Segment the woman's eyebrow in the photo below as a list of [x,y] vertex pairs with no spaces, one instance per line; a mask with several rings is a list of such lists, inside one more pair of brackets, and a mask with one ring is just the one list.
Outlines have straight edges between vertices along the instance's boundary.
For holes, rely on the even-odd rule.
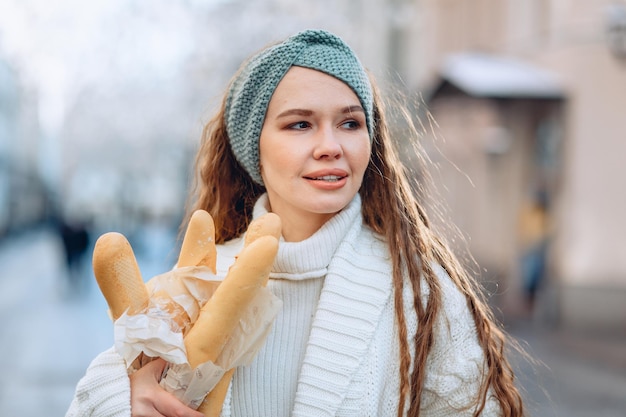
[[[286,117],[294,115],[303,116],[311,116],[314,112],[311,110],[295,108],[293,109],[289,109],[282,112],[276,116],[277,120],[279,118]],[[351,105],[341,109],[341,113],[346,114],[351,114],[357,112],[365,113],[364,109],[358,105]]]
[[299,109],[295,108],[297,109],[289,109],[277,115],[276,118],[280,118],[289,116],[293,115],[306,116],[311,116],[313,113],[313,111],[304,109]]
[[348,114],[356,112],[360,112],[365,113],[365,111],[361,106],[355,105],[351,105],[353,106],[344,107],[346,108],[342,109],[342,112]]

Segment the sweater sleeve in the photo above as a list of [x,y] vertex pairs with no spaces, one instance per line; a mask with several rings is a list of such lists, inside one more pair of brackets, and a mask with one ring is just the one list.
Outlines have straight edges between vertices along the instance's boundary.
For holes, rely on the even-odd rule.
[[65,417],[82,417],[86,416],[97,417],[130,417],[130,383],[124,360],[113,347],[98,355],[90,364],[85,374],[78,383],[73,400]]
[[[423,415],[431,417],[456,416],[472,416],[475,409],[475,404],[486,369],[484,353],[477,337],[476,327],[465,298],[443,269],[439,268],[439,274],[443,297],[442,309],[435,325],[435,335],[434,344],[428,359],[428,368],[422,400],[422,409]],[[486,405],[481,415],[486,417],[498,416],[502,413],[495,397],[488,394]]]

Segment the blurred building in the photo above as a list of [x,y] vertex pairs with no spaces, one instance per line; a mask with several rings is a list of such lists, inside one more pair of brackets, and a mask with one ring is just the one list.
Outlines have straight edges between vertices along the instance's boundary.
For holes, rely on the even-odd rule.
[[[197,2],[175,4],[172,10],[132,7],[108,18],[151,23],[145,27],[137,24],[111,25],[105,18],[100,31],[110,48],[94,48],[105,72],[76,68],[76,83],[55,137],[46,139],[40,132],[34,95],[22,88],[15,70],[0,58],[0,229],[40,215],[47,186],[41,179],[42,161],[52,161],[56,192],[67,210],[90,213],[98,228],[130,230],[145,221],[162,220],[175,225],[181,215],[197,143],[205,117],[218,103],[227,81],[243,59],[266,44],[308,27],[329,29],[346,39],[381,83],[398,85],[435,119],[429,126],[427,113],[421,114],[429,129],[424,141],[430,157],[440,168],[434,176],[454,222],[464,234],[485,282],[504,314],[527,314],[567,325],[626,329],[626,225],[622,219],[626,200],[621,184],[621,160],[626,153],[623,110],[626,106],[626,0],[368,0],[318,1],[307,4],[282,0],[256,1],[232,0],[201,5]],[[151,60],[134,72],[122,64],[149,55],[144,41],[163,31],[166,22],[174,30],[189,31],[185,44],[188,57],[161,73]],[[157,32],[134,36],[136,26]],[[155,56],[167,55],[159,43]],[[529,297],[537,282],[536,298]]]
[[[423,0],[415,2],[395,0],[396,5],[404,3],[417,11],[412,22],[401,30],[405,53],[399,55],[398,67],[409,90],[422,91],[436,124],[426,142],[432,159],[441,166],[436,180],[442,182],[441,191],[448,200],[452,218],[468,238],[469,248],[483,270],[481,274],[504,313],[525,314],[569,326],[626,330],[626,223],[622,214],[626,209],[626,196],[622,183],[626,122],[623,113],[626,106],[626,1],[579,1]],[[534,306],[527,298],[533,282],[539,282]]]
[[47,220],[50,210],[50,196],[46,185],[39,174],[37,158],[38,154],[37,143],[39,139],[36,96],[32,91],[24,87],[17,71],[2,54],[0,49],[0,238],[9,233],[17,232]]

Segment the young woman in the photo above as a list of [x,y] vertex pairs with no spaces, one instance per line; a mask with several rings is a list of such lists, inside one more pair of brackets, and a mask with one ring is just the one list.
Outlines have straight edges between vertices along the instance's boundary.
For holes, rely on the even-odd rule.
[[[310,30],[299,33],[258,53],[245,63],[230,84],[220,112],[206,125],[197,161],[199,175],[190,212],[198,208],[206,209],[215,219],[219,269],[226,270],[241,247],[242,237],[251,219],[270,211],[280,215],[283,226],[280,246],[268,287],[284,303],[267,340],[251,365],[236,369],[222,412],[222,416],[523,416],[523,407],[511,367],[504,355],[506,340],[472,281],[448,248],[431,229],[421,201],[412,192],[390,136],[381,99],[353,51],[339,38],[325,31]],[[68,415],[117,416],[199,416],[157,385],[164,363],[157,359],[128,377],[121,357],[112,349],[97,356],[79,385]]]

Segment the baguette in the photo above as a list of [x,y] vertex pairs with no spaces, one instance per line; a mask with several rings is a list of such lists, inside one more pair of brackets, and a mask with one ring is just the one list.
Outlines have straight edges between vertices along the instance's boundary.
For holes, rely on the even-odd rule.
[[257,239],[262,236],[269,235],[273,236],[277,239],[280,239],[282,226],[280,217],[274,213],[269,212],[253,220],[248,227],[244,239],[244,248]]
[[[93,266],[94,274],[101,291],[105,298],[109,307],[112,319],[117,320],[126,310],[130,314],[136,314],[148,307],[152,290],[152,282],[144,283],[131,245],[123,234],[115,232],[108,232],[99,237],[95,245],[93,255]],[[214,274],[216,266],[216,253],[214,237],[214,222],[209,213],[203,210],[198,210],[192,214],[189,222],[180,252],[178,266],[207,266]],[[176,325],[184,331],[191,323],[188,315],[181,306],[171,300],[171,295],[164,291],[157,291],[152,294],[153,302],[169,314]],[[186,292],[181,282],[179,290],[174,282],[170,282],[170,291],[176,294]]]
[[[244,241],[244,248],[249,246],[253,242],[262,236],[269,235],[274,237],[278,240],[281,235],[281,221],[279,216],[273,213],[268,213],[252,221],[247,229]],[[218,383],[207,395],[197,410],[201,412],[207,417],[219,417],[227,392],[234,373],[234,368],[227,371]],[[263,284],[266,285],[267,279]]]
[[112,319],[117,320],[126,310],[130,314],[136,313],[148,307],[149,297],[148,291],[143,281],[132,247],[124,235],[116,232],[109,232],[99,237],[95,244],[92,261],[94,274],[101,291],[109,307]]
[[[215,228],[213,219],[206,210],[196,210],[192,215],[187,226],[181,247],[177,267],[206,266],[215,274],[216,266]],[[182,306],[172,300],[172,294],[183,294],[187,292],[185,285],[179,280],[169,280],[168,285],[168,290],[152,288],[152,282],[148,283],[154,303],[167,312],[179,329],[185,334],[191,325],[192,319]],[[214,284],[208,282],[198,281],[197,285],[209,286]]]
[[[278,249],[278,240],[280,236],[280,218],[272,212],[250,223],[244,242],[244,248],[229,271],[227,276],[202,309],[198,318],[184,338],[189,362],[192,368],[207,361],[215,361],[241,318],[246,306],[254,297],[258,289],[266,285],[272,265]],[[111,232],[100,237],[94,249],[93,266],[97,281],[115,320],[125,312],[136,313],[146,308],[149,302],[148,287],[144,284],[131,246],[122,234]],[[206,211],[198,210],[191,217],[179,255],[178,266],[208,266],[215,274],[216,256],[213,219]],[[229,369],[222,379],[207,396],[198,410],[209,416],[219,416],[234,369]]]
[[197,409],[197,411],[203,413],[205,417],[219,417],[223,408],[223,404],[235,370],[235,368],[231,368],[226,372],[215,386],[206,396],[203,401]]
[[213,219],[207,211],[203,210],[196,210],[192,215],[188,224],[181,248],[177,267],[194,266],[208,266],[215,275],[216,272],[216,258],[215,235],[215,228]]
[[238,324],[245,310],[245,306],[254,298],[258,289],[264,286],[267,282],[273,262],[278,250],[278,240],[273,236],[266,235],[260,237],[243,249],[224,280],[217,288],[213,295],[202,308],[198,318],[184,339],[188,361],[192,368],[196,368],[199,364],[209,361],[215,362],[230,336]]

